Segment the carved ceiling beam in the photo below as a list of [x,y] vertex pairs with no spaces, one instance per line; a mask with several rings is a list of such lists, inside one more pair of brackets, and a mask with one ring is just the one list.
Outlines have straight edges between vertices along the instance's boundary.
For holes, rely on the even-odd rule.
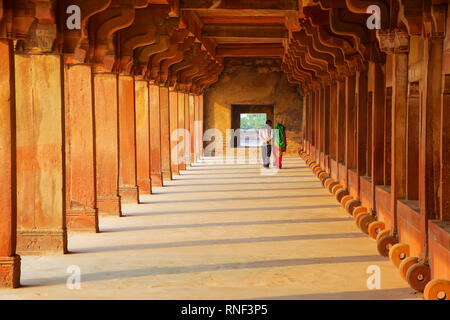
[[150,77],[149,64],[153,55],[161,53],[165,51],[169,48],[171,40],[171,35],[179,28],[179,19],[168,18],[170,19],[165,19],[162,25],[158,26],[157,37],[156,41],[153,44],[142,47],[135,50],[135,68],[134,73],[144,75],[148,80]]
[[341,50],[344,55],[352,55],[356,53],[356,51],[353,42],[353,38],[343,35],[338,35],[333,33],[331,29],[329,24],[330,16],[329,11],[320,9],[320,7],[317,6],[313,7],[309,7],[303,9],[311,25],[317,29],[318,33],[319,40],[326,45],[337,48],[337,49]]
[[318,60],[311,57],[307,50],[307,48],[303,46],[299,43],[295,41],[292,45],[292,53],[294,60],[301,60],[305,61],[305,65],[307,66],[307,70],[313,68],[317,75],[327,70],[327,64],[324,64],[323,61]]
[[194,43],[194,45],[192,49],[189,53],[189,54],[185,56],[185,61],[174,66],[171,71],[171,83],[178,85],[183,83],[181,79],[181,77],[182,73],[193,68],[195,63],[194,59],[199,56],[202,51],[203,53],[202,47],[200,43]]
[[329,71],[333,71],[335,69],[334,62],[334,58],[331,54],[322,52],[316,50],[313,43],[313,38],[307,35],[306,31],[303,30],[293,34],[294,39],[300,44],[305,47],[308,53],[312,59],[317,61]]
[[[70,56],[66,56],[66,62],[70,63],[85,62],[86,60],[89,49],[89,31],[88,27],[90,18],[99,13],[107,9],[111,4],[113,0],[98,0],[94,1],[90,0],[59,0],[58,5],[59,17],[64,17],[64,19],[60,19],[59,26],[61,34],[63,34],[62,41],[62,52]],[[69,30],[64,20],[67,16],[67,10],[71,5],[75,5],[79,7],[81,11],[81,30]]]
[[210,87],[210,86],[218,81],[221,73],[222,73],[224,69],[223,65],[222,64],[217,73],[213,75],[211,75],[211,77],[201,81],[197,84],[203,89],[201,90],[204,90]]
[[170,41],[170,37],[167,35],[162,35],[158,33],[157,38],[154,44],[149,45],[137,49],[135,53],[136,58],[135,65],[135,69],[134,73],[137,74],[146,75],[148,70],[148,64],[150,59],[152,55],[165,51],[169,47]]
[[321,65],[317,64],[314,64],[309,58],[306,51],[305,51],[296,44],[292,45],[289,50],[290,58],[295,63],[292,65],[296,66],[300,66],[306,70],[309,70],[313,72],[315,76],[316,76],[321,73],[323,69]]
[[108,71],[112,70],[115,58],[112,59],[112,63],[104,63],[105,57],[111,49],[110,44],[111,38],[114,33],[120,30],[131,26],[135,18],[135,14],[136,8],[145,8],[147,5],[147,0],[113,0],[110,6],[106,10],[96,14],[90,19],[89,24],[90,55],[89,56],[90,60],[96,67],[100,71]]
[[165,60],[162,62],[160,70],[159,79],[158,78],[159,83],[165,84],[168,80],[169,72],[170,67],[184,60],[185,51],[187,51],[191,49],[193,44],[195,40],[195,38],[191,36],[192,37],[187,37],[183,43],[178,45],[178,49],[176,54],[173,58]]
[[356,47],[362,56],[366,58],[368,57],[367,48],[370,43],[370,38],[367,27],[367,20],[371,16],[367,14],[363,15],[350,12],[347,7],[346,0],[317,0],[321,8],[330,12],[329,24],[333,32],[339,35],[346,35],[352,37]]
[[193,47],[189,52],[185,53],[183,61],[180,62],[175,64],[170,68],[169,73],[169,77],[168,81],[169,87],[171,87],[175,86],[178,80],[178,73],[188,68],[192,65],[192,63]]
[[319,32],[318,28],[312,26],[309,20],[303,20],[303,26],[307,34],[312,38],[312,42],[313,46],[316,50],[320,52],[327,53],[334,57],[334,63],[336,67],[345,65],[345,58],[343,52],[339,49],[335,47],[329,46],[328,44],[321,42],[318,34]]
[[149,78],[154,81],[157,81],[160,73],[161,68],[161,64],[164,60],[171,59],[175,57],[178,51],[179,47],[185,40],[189,35],[189,31],[186,29],[178,29],[172,34],[170,43],[167,49],[163,52],[153,55],[149,61],[150,74]]
[[115,69],[117,72],[129,74],[133,66],[134,58],[136,49],[149,45],[154,44],[157,39],[157,34],[162,24],[169,14],[169,6],[161,6],[153,5],[143,9],[136,10],[136,14],[134,22],[130,27],[123,29],[118,32],[118,36],[120,45],[117,59]]
[[194,57],[193,61],[193,65],[189,68],[181,72],[179,78],[181,83],[185,84],[190,83],[190,79],[195,75],[196,75],[200,72],[202,67],[204,66],[205,62],[208,58],[207,53],[203,51],[201,51],[201,53],[195,57]]
[[[289,52],[286,56],[284,62],[289,65],[290,65],[294,74],[300,74],[304,75],[309,78],[307,80],[311,81],[316,78],[316,70],[312,68],[310,70],[310,65],[306,64],[303,58],[300,59],[292,56],[293,55]],[[307,66],[307,68],[304,67]]]
[[294,73],[291,66],[284,62],[282,62],[281,67],[282,71],[287,75],[288,81],[292,84],[299,85],[303,87],[305,86],[305,85],[309,80],[308,78],[303,76],[304,75],[296,74]]
[[194,84],[200,80],[206,77],[210,74],[215,72],[215,70],[218,65],[214,60],[210,60],[204,67],[199,74],[195,75],[191,78],[191,82]]

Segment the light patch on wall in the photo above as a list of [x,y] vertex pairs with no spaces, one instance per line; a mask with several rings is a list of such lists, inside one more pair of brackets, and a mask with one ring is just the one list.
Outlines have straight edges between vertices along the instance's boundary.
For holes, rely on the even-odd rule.
[[231,121],[231,110],[229,106],[225,105],[215,102],[214,105],[214,118],[215,128],[219,130],[223,133],[224,137],[226,135],[226,131],[229,127],[230,129]]

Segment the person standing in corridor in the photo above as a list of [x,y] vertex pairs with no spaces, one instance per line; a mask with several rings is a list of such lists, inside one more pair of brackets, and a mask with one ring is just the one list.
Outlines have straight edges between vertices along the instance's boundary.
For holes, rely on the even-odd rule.
[[259,130],[259,138],[262,142],[261,150],[262,154],[263,162],[265,168],[269,168],[270,166],[270,159],[272,152],[272,143],[273,137],[272,122],[271,120],[267,120],[265,125]]
[[274,149],[275,161],[274,166],[280,169],[282,168],[282,160],[283,154],[286,150],[286,142],[285,127],[281,124],[277,123],[275,126],[275,134]]

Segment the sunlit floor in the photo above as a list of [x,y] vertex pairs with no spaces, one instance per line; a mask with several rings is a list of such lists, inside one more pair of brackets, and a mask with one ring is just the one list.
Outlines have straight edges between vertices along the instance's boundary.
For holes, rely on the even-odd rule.
[[[22,257],[22,288],[14,290],[0,290],[0,299],[421,299],[422,295],[414,292],[401,277],[398,271],[388,260],[377,253],[375,242],[357,229],[353,220],[321,185],[301,159],[287,158],[281,171],[261,171],[259,164],[214,164],[211,159],[203,160],[169,182],[165,188],[154,188],[155,195],[141,197],[142,204],[124,206],[124,218],[101,218],[101,234],[78,234],[69,236],[70,254],[64,256],[42,257]],[[69,266],[78,266],[81,271],[81,289],[70,290],[67,286]],[[380,290],[368,290],[367,280],[371,275],[366,272],[369,266],[379,266],[381,285]]]

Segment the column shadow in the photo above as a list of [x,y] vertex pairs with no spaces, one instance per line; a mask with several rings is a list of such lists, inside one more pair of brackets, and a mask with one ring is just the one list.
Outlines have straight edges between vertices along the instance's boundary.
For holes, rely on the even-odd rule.
[[227,222],[226,222],[195,224],[166,225],[139,226],[133,227],[106,228],[101,232],[114,232],[137,231],[157,230],[170,229],[180,229],[193,228],[216,227],[241,226],[270,225],[283,224],[294,224],[317,223],[326,223],[339,222],[352,221],[352,218],[348,217],[349,218],[333,218],[311,219],[294,219],[280,220],[258,221]]
[[[352,256],[330,257],[306,258],[260,261],[248,262],[227,263],[223,264],[203,264],[184,266],[156,267],[152,267],[136,269],[118,270],[106,271],[82,274],[82,282],[89,282],[133,278],[163,275],[170,275],[189,274],[203,272],[228,271],[247,269],[258,269],[269,268],[292,267],[310,265],[336,264],[345,263],[354,263],[367,262],[371,263],[386,260],[378,255],[366,255],[364,256]],[[67,275],[60,277],[43,278],[27,279],[21,281],[27,286],[65,284],[67,280]]]
[[362,233],[343,233],[339,234],[314,234],[306,235],[284,236],[262,237],[246,238],[224,239],[199,240],[157,243],[135,244],[114,246],[94,247],[76,250],[77,253],[108,252],[129,251],[156,249],[168,249],[188,247],[210,246],[215,245],[249,244],[254,243],[278,242],[295,241],[316,240],[343,239],[366,238],[367,236]]
[[338,204],[334,205],[322,205],[300,206],[262,207],[242,208],[231,208],[209,209],[201,209],[177,211],[172,210],[162,211],[140,212],[123,212],[124,216],[148,216],[163,215],[186,214],[216,213],[233,212],[263,211],[270,211],[277,210],[275,211],[284,210],[302,210],[336,208],[341,208]]

